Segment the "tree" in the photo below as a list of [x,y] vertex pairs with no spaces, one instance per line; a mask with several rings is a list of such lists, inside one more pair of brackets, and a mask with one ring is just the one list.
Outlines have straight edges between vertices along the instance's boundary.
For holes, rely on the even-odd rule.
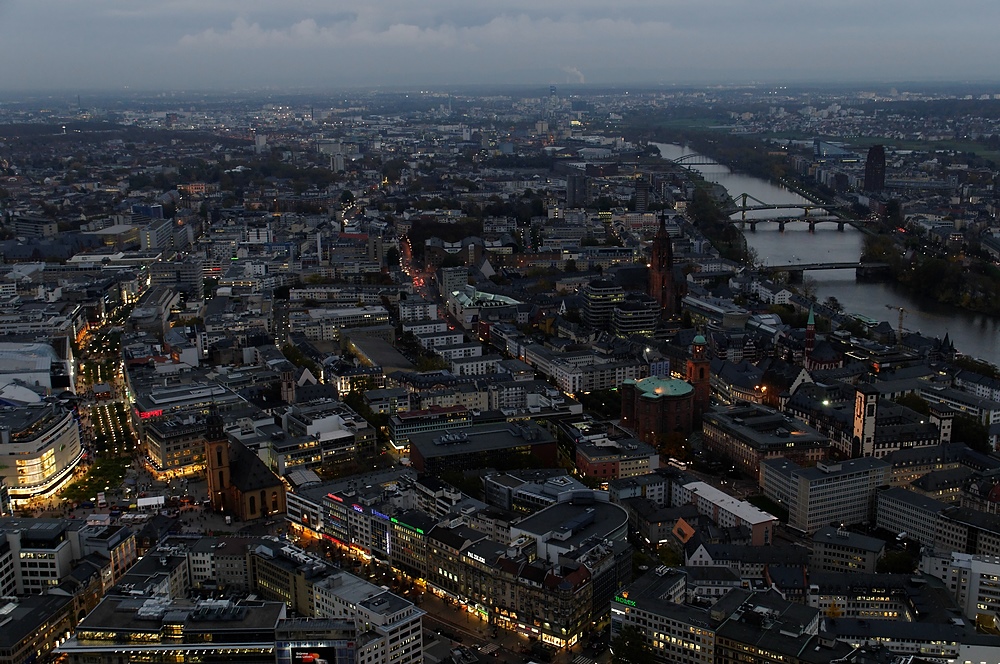
[[900,201],[896,199],[892,199],[886,203],[886,224],[891,228],[896,228],[904,226],[904,217]]
[[839,312],[843,311],[843,307],[839,301],[835,296],[828,296],[824,302],[824,304],[835,312]]
[[799,289],[802,294],[806,299],[814,301],[816,300],[816,294],[818,285],[815,279],[808,277],[803,277],[803,279]]
[[291,344],[286,344],[280,348],[282,353],[294,366],[307,368],[317,379],[321,374],[319,366],[305,355],[298,347]]
[[348,205],[354,202],[355,198],[353,193],[348,189],[343,189],[340,199],[344,205]]
[[577,264],[575,259],[568,259],[565,263],[564,268],[564,272],[569,273],[574,273],[578,271]]
[[430,357],[425,356],[417,359],[416,364],[417,371],[421,372],[425,372],[446,370],[450,368],[448,361],[441,357],[437,356]]
[[399,265],[400,258],[400,254],[398,250],[394,247],[389,247],[385,253],[385,259],[387,266],[391,267],[395,267]]
[[967,415],[957,414],[953,419],[952,441],[965,443],[972,449],[987,455],[992,452],[989,443],[989,432],[987,427],[978,419]]
[[611,664],[638,664],[652,660],[652,650],[646,640],[644,631],[635,626],[627,626],[622,629],[611,645],[612,653]]
[[887,551],[884,556],[877,561],[876,566],[876,572],[880,574],[912,574],[916,566],[916,562],[911,554],[906,551]]
[[915,393],[903,394],[894,401],[898,404],[907,407],[922,415],[929,415],[930,411],[930,407],[927,401]]

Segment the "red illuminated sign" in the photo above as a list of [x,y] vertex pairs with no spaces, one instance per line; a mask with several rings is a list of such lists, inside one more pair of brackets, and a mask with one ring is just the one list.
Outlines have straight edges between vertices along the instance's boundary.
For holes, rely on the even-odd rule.
[[163,412],[162,410],[153,410],[151,411],[139,411],[139,415],[141,419],[148,419],[156,417],[162,416]]

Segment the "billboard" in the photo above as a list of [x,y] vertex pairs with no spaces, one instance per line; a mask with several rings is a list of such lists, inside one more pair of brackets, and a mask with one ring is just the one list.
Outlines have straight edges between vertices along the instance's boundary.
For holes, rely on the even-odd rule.
[[[348,661],[354,662],[354,642],[348,642],[345,647],[328,646],[300,647],[294,647],[291,651],[291,660],[292,664],[341,664]],[[339,660],[337,656],[338,650],[342,656]]]

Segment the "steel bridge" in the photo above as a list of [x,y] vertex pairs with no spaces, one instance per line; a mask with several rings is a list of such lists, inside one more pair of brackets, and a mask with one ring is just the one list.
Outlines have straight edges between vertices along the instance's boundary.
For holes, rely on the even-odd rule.
[[[729,217],[739,212],[740,218],[731,221],[750,224],[750,231],[755,231],[757,222],[774,222],[779,224],[780,230],[784,231],[784,226],[787,221],[805,221],[809,223],[810,231],[814,231],[816,222],[828,222],[837,223],[838,231],[842,231],[849,222],[837,219],[818,219],[810,218],[810,212],[814,210],[828,211],[846,207],[842,203],[822,203],[811,201],[803,203],[779,204],[767,203],[745,192],[729,198],[722,205],[722,210]],[[762,210],[803,210],[803,218],[759,219],[747,218],[747,213]],[[669,161],[673,163],[684,167],[696,165],[723,165],[700,154],[691,153]]]
[[766,203],[747,193],[742,193],[728,199],[723,206],[723,210],[730,215],[741,212],[741,221],[751,221],[746,218],[746,212],[762,210],[800,209],[804,211],[804,216],[808,217],[811,210],[831,210],[844,207],[842,203],[820,203],[809,201],[802,203],[778,204]]
[[700,154],[691,153],[668,161],[681,166],[706,165],[724,165]]

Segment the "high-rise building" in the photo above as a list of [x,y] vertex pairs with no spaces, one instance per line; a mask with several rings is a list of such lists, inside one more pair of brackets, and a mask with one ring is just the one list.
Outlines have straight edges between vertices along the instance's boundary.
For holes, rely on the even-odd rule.
[[868,152],[865,166],[864,185],[864,190],[867,192],[878,193],[883,191],[885,187],[885,171],[886,167],[885,154],[885,150],[883,145],[873,145]]
[[584,207],[588,199],[588,184],[587,177],[582,174],[569,174],[567,180],[566,207],[571,208]]
[[150,281],[151,285],[163,285],[186,292],[190,300],[202,299],[204,292],[203,262],[201,258],[189,256],[181,260],[167,261],[154,263],[149,267]]
[[172,219],[161,219],[155,219],[142,228],[139,234],[140,244],[140,248],[145,251],[158,250],[165,249],[169,247],[173,237],[174,227],[174,223]]
[[666,216],[661,216],[658,230],[653,241],[651,261],[649,269],[649,294],[659,303],[663,317],[669,317],[677,314],[677,300],[674,285],[672,247],[671,240],[666,228]]
[[622,287],[615,285],[611,280],[599,279],[591,282],[582,291],[584,302],[583,320],[585,324],[594,329],[609,329],[613,320],[615,308],[625,302],[625,294]]
[[648,209],[649,204],[650,182],[643,176],[635,180],[635,212],[640,213],[645,213]]
[[648,295],[638,294],[631,294],[625,297],[625,301],[615,307],[613,312],[612,325],[614,333],[621,337],[626,338],[634,334],[638,334],[650,336],[654,333],[659,319],[659,303]]

